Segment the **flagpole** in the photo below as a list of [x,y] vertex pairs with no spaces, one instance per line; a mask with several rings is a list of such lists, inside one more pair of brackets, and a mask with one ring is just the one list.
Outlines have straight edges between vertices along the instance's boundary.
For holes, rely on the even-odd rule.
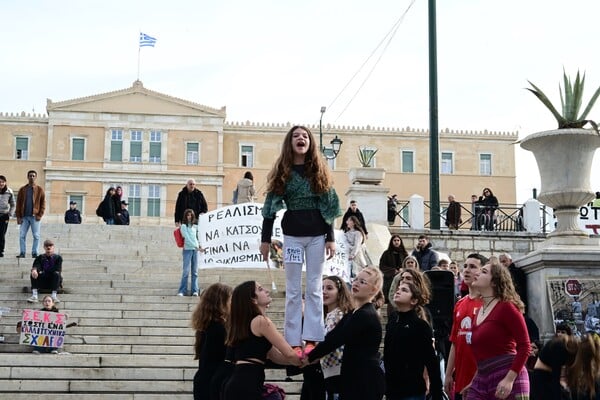
[[141,46],[138,45],[138,54],[137,71],[137,81],[139,81],[140,73],[140,60]]

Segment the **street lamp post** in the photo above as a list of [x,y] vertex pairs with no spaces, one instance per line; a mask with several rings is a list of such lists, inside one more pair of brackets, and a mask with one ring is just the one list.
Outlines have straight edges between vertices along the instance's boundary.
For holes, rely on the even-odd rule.
[[319,133],[320,137],[319,148],[322,154],[323,153],[324,154],[323,140],[322,125],[322,121],[323,115],[326,110],[326,106],[321,106],[320,113],[321,114],[319,124]]
[[339,153],[343,141],[336,135],[334,139],[332,139],[330,143],[332,146],[331,150],[332,154],[328,155],[325,151],[323,144],[322,120],[325,110],[326,112],[326,107],[322,106],[320,110],[321,114],[319,124],[319,148],[324,157],[329,160],[335,159]]

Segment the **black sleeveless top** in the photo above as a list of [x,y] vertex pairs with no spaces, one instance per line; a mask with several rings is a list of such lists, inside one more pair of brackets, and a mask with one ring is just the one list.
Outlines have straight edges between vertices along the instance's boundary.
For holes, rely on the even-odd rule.
[[235,347],[235,360],[240,361],[249,359],[254,358],[266,363],[267,357],[267,352],[271,349],[272,345],[265,337],[259,337],[255,336],[251,331],[250,336],[237,344]]

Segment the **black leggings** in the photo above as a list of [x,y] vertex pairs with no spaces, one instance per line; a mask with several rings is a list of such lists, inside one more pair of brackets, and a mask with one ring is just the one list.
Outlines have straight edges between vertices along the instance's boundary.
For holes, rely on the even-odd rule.
[[262,400],[262,392],[265,380],[264,365],[260,364],[236,364],[232,375],[225,385],[223,400]]

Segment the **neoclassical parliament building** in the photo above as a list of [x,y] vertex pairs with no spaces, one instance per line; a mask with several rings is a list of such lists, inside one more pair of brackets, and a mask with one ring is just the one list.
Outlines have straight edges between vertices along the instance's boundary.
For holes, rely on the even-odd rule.
[[[172,224],[175,199],[188,178],[194,178],[207,199],[210,210],[229,204],[237,182],[247,170],[253,171],[259,202],[263,202],[266,176],[279,153],[283,137],[293,124],[306,125],[304,121],[278,123],[228,122],[225,108],[214,108],[147,89],[140,81],[135,81],[132,86],[124,89],[63,101],[47,100],[47,115],[0,112],[0,174],[7,177],[9,186],[15,191],[27,182],[26,172],[31,169],[38,171],[38,183],[46,190],[46,217],[59,221],[71,200],[76,200],[86,222],[98,222],[94,211],[109,186],[121,185],[128,203],[133,224]],[[429,132],[425,129],[334,126],[323,125],[323,143],[328,145],[336,134],[343,142],[339,156],[329,161],[343,210],[349,200],[344,196],[349,186],[348,170],[360,166],[357,153],[360,146],[378,150],[372,164],[387,170],[383,186],[403,200],[416,193],[429,200]],[[490,187],[502,204],[515,204],[516,198],[514,142],[518,139],[516,132],[458,131],[445,129],[440,131],[440,192],[443,202],[451,192],[459,202],[470,202],[471,193],[480,195],[484,187]],[[320,127],[308,125],[318,141]]]

